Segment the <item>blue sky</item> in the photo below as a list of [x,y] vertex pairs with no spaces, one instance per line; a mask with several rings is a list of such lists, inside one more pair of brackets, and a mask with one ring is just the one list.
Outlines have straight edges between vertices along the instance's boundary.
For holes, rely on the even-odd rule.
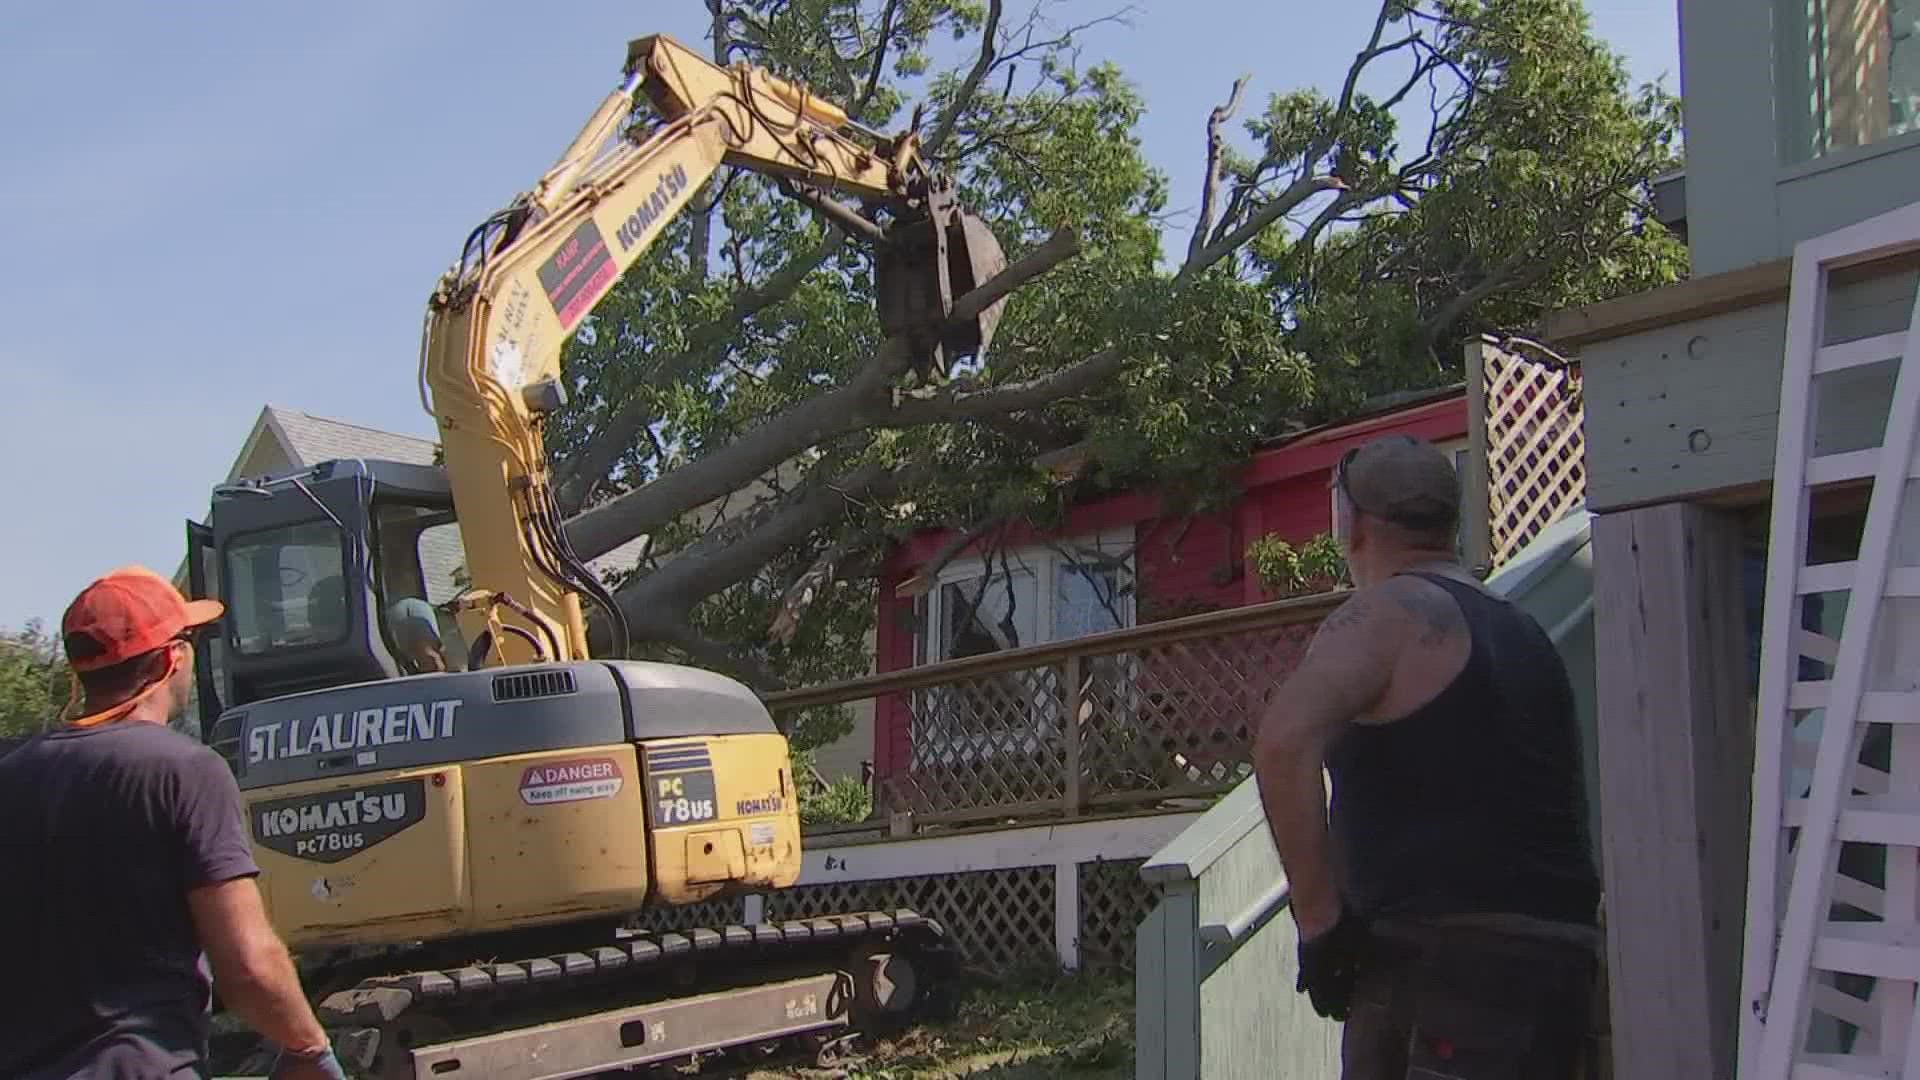
[[[10,132],[0,200],[10,210],[0,276],[0,312],[14,329],[0,336],[0,368],[9,374],[0,423],[11,511],[0,518],[1,628],[39,616],[52,626],[76,589],[114,565],[138,561],[170,575],[182,553],[184,519],[204,515],[209,486],[223,478],[264,403],[431,438],[414,386],[418,332],[427,294],[471,227],[538,176],[616,80],[628,38],[661,31],[701,44],[706,13],[700,0],[578,0],[545,8],[486,0],[341,1],[329,4],[45,4],[14,10],[0,68],[0,129]],[[1252,74],[1243,116],[1272,92],[1305,85],[1335,87],[1369,27],[1373,4],[1189,0],[1139,0],[1127,26],[1103,25],[1085,36],[1082,60],[1114,59],[1142,89],[1151,109],[1141,131],[1148,152],[1172,178],[1174,210],[1196,204],[1206,114],[1240,73]],[[1593,24],[1641,78],[1679,88],[1675,0],[1597,0]],[[1066,0],[1057,17],[1078,22],[1119,4]]]

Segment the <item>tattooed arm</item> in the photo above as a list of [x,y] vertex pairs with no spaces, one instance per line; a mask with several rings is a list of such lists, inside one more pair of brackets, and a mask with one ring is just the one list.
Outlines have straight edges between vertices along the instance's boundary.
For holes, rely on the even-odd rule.
[[1442,614],[1434,599],[1460,619],[1451,599],[1435,586],[1410,578],[1394,578],[1357,592],[1323,621],[1299,667],[1275,694],[1264,715],[1256,740],[1254,763],[1267,820],[1290,884],[1292,910],[1302,939],[1323,933],[1339,919],[1341,904],[1328,860],[1326,796],[1322,770],[1327,743],[1342,725],[1374,715],[1390,698],[1394,674],[1405,648],[1426,644]]

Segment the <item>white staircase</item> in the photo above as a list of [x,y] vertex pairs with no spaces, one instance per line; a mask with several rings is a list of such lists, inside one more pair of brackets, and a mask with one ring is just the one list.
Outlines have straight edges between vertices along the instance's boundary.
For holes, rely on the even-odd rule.
[[[1920,250],[1920,202],[1799,245],[1794,254],[1776,453],[1761,657],[1739,1056],[1741,1080],[1833,1080],[1875,1077],[1920,1079],[1920,1039],[1913,1038],[1916,981],[1920,981],[1920,639],[1920,501],[1915,451],[1920,405],[1920,303],[1914,307],[1907,332],[1829,344],[1825,315],[1832,274],[1847,267]],[[1884,431],[1877,446],[1828,453],[1815,441],[1823,380],[1857,378],[1864,365],[1898,363]],[[1809,564],[1809,510],[1815,493],[1872,485],[1857,554],[1851,561]],[[1808,599],[1844,604],[1844,617],[1809,626]]]

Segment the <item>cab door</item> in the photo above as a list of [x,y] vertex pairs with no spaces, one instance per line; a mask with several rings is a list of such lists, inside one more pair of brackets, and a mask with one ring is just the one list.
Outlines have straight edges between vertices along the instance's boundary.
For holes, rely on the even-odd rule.
[[[222,710],[218,651],[224,639],[222,628],[217,625],[200,634],[194,642],[195,690],[199,735],[203,742],[211,738],[215,722]],[[217,576],[217,557],[211,528],[188,519],[186,523],[187,544],[188,590],[190,599],[218,598],[211,584]]]

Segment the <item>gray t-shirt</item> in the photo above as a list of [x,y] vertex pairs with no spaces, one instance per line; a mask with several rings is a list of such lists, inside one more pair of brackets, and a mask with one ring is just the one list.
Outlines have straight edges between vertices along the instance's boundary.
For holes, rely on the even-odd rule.
[[199,742],[161,725],[121,722],[90,729],[63,729],[28,740],[0,757],[0,926],[11,1001],[0,1013],[0,1076],[46,1080],[205,1076],[212,980],[185,901],[188,889],[259,873],[251,852],[241,794],[224,760]]

